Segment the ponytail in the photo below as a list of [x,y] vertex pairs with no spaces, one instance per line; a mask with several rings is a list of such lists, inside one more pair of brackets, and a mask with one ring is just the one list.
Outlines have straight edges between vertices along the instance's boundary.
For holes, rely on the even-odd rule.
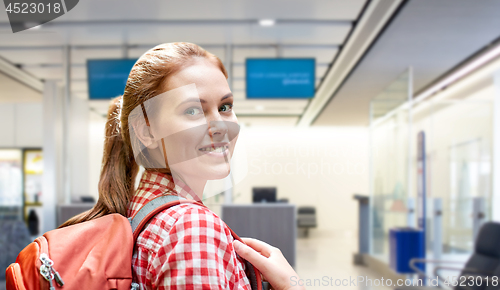
[[133,158],[132,154],[125,145],[120,128],[120,121],[122,97],[118,97],[113,99],[109,108],[105,130],[105,135],[104,148],[100,178],[98,187],[99,191],[99,198],[96,204],[93,208],[70,219],[61,225],[60,228],[98,218],[111,213],[118,213],[126,216],[127,207],[134,190],[135,179],[139,168]]

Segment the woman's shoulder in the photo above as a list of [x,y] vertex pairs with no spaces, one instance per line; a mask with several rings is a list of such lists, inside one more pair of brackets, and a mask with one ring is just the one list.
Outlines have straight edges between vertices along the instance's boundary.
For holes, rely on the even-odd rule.
[[231,234],[229,230],[222,220],[212,211],[206,207],[192,203],[184,203],[179,205],[171,207],[160,212],[150,221],[138,238],[137,244],[142,247],[151,248],[148,250],[156,251],[165,240],[171,240],[170,236],[177,236],[188,233],[195,233],[199,235],[207,235],[213,237],[218,237],[231,243],[230,238]]

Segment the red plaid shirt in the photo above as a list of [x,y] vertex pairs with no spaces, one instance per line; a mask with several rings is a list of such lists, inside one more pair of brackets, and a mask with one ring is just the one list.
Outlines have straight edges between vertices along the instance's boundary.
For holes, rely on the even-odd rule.
[[[132,263],[133,269],[134,281],[140,284],[142,289],[251,289],[245,270],[244,262],[235,252],[232,246],[233,238],[228,227],[218,216],[208,209],[195,204],[181,204],[160,212],[147,224],[139,236],[135,245]],[[127,216],[133,217],[143,205],[159,195],[171,194],[201,201],[186,185],[176,179],[175,185],[171,175],[155,172],[146,171],[142,177],[140,184],[129,205]]]

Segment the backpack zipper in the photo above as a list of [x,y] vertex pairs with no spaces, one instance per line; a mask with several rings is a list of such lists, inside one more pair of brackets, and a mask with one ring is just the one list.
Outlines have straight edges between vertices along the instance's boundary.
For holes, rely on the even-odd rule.
[[49,258],[47,254],[43,253],[41,253],[39,258],[42,264],[40,267],[40,273],[49,283],[49,289],[51,290],[56,289],[53,287],[53,283],[54,277],[57,284],[62,287],[64,283],[61,277],[58,272],[54,269],[53,265],[54,265],[53,261]]
[[[42,282],[44,278],[48,282],[49,286],[49,290],[55,290],[52,282],[55,278],[57,284],[62,287],[64,283],[61,277],[58,272],[54,269],[53,265],[53,261],[49,258],[48,253],[48,246],[47,241],[43,235],[35,240],[39,245],[40,254],[39,257],[40,265],[39,270],[42,277],[43,277]],[[46,286],[47,284],[41,282],[41,290],[42,289],[47,289]]]

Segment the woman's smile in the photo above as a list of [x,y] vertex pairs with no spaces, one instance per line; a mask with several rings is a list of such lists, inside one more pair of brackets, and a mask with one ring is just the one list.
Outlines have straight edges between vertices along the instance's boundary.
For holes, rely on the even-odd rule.
[[219,157],[223,157],[223,156],[228,154],[229,144],[230,143],[213,143],[215,144],[210,144],[202,147],[197,150],[201,151],[204,154],[206,154],[210,156]]

